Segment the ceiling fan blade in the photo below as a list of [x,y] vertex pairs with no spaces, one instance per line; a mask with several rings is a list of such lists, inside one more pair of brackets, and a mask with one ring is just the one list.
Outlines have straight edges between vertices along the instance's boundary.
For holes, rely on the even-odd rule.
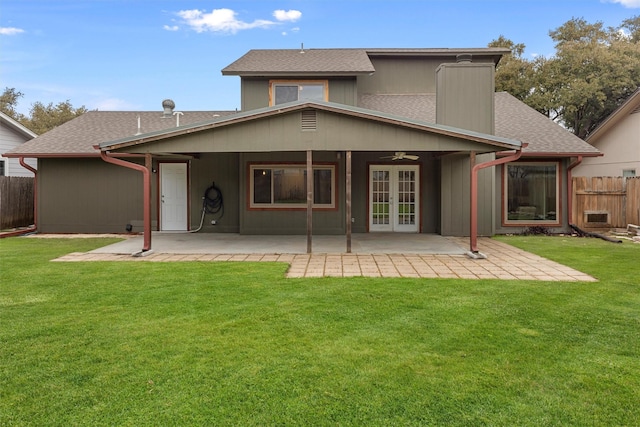
[[405,152],[395,152],[394,155],[390,156],[381,156],[380,159],[390,159],[394,161],[399,160],[410,160],[414,161],[419,159],[419,156],[415,155],[410,155]]

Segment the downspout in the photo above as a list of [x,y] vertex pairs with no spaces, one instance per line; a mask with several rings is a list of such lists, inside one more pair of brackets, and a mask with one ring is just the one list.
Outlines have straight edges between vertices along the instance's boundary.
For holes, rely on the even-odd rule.
[[478,198],[477,194],[478,190],[478,170],[518,160],[521,156],[524,149],[528,144],[523,143],[519,150],[514,155],[505,157],[491,161],[473,165],[471,172],[471,186],[470,195],[471,199],[470,204],[471,215],[470,222],[470,251],[468,255],[473,258],[486,258],[486,256],[480,254],[477,246],[478,220],[477,204]]
[[[100,150],[100,156],[103,161],[120,166],[138,171],[143,174],[143,219],[144,223],[143,230],[144,241],[142,250],[140,252],[134,253],[134,256],[143,256],[151,253],[151,206],[151,176],[148,168],[145,166],[115,158],[110,153]],[[148,153],[145,157],[149,157]]]
[[572,173],[572,169],[581,164],[584,156],[578,155],[575,161],[567,167],[567,220],[570,225],[572,222],[572,203],[573,196]]
[[34,229],[37,230],[37,185],[38,181],[37,178],[38,174],[36,169],[29,165],[25,162],[24,157],[19,157],[19,163],[20,165],[34,174],[34,192],[33,196],[34,200],[33,199],[34,207]]

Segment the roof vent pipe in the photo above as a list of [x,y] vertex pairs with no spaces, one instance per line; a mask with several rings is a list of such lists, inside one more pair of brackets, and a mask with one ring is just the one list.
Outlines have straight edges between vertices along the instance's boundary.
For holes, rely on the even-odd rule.
[[175,108],[175,104],[173,100],[169,99],[166,99],[162,101],[163,113],[163,118],[169,118],[173,117],[173,109]]
[[458,54],[456,57],[456,62],[459,63],[471,63],[472,61],[472,54]]

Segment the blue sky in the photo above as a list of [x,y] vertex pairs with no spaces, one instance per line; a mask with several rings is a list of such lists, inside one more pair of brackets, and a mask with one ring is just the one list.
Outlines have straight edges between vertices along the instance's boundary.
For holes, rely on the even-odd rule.
[[251,49],[299,48],[303,42],[306,48],[376,47],[483,47],[500,35],[527,46],[525,56],[552,55],[555,47],[547,33],[574,17],[617,27],[623,20],[640,15],[640,0],[250,0],[3,0],[0,4],[0,89],[12,87],[24,93],[17,110],[26,114],[33,102],[53,103],[68,100],[76,107],[104,110],[161,110],[161,101],[168,97],[175,101],[177,110],[232,110],[240,107],[239,77],[220,75],[222,69]]

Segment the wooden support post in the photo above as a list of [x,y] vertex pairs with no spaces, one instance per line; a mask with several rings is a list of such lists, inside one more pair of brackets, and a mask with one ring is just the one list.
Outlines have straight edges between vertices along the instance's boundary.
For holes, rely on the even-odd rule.
[[474,173],[476,164],[476,152],[472,151],[470,154],[470,173],[471,177],[470,188],[470,251],[477,251],[477,233],[478,223],[477,202],[478,196],[477,173]]
[[307,150],[306,168],[307,174],[307,253],[312,253],[312,228],[313,206],[313,188],[314,180],[312,162],[312,150]]
[[346,188],[346,253],[351,253],[352,237],[352,151],[346,151],[345,161],[346,165],[346,178],[345,182]]

